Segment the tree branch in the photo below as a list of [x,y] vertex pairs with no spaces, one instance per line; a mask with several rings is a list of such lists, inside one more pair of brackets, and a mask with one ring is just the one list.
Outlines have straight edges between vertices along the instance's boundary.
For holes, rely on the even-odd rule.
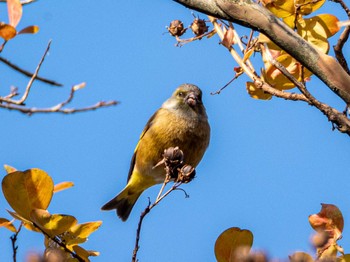
[[[13,69],[29,77],[33,77],[33,73],[30,72],[21,68],[18,66],[12,63],[8,60],[2,57],[0,57],[0,61],[7,65]],[[38,80],[45,83],[56,86],[61,86],[63,85],[52,80],[47,79],[39,76],[36,76],[36,80]]]
[[346,104],[350,104],[350,77],[338,62],[332,57],[320,52],[309,43],[303,39],[295,32],[286,25],[265,8],[250,0],[173,0],[187,7],[212,16],[230,21],[258,31],[266,35],[276,44],[296,59],[318,77],[334,92],[345,101]]

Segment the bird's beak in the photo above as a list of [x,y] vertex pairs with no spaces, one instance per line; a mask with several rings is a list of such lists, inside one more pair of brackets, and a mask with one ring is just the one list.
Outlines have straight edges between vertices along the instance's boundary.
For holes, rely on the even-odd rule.
[[198,97],[192,92],[188,94],[185,100],[188,105],[192,107],[196,106],[197,105],[199,101],[198,102]]

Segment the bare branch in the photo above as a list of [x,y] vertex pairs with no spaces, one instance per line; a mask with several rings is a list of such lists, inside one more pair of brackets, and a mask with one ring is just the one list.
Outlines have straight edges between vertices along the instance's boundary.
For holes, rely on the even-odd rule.
[[[2,62],[10,67],[15,70],[29,77],[33,77],[33,73],[30,72],[21,68],[18,66],[12,63],[8,60],[2,57],[0,57],[0,62]],[[56,86],[61,86],[63,85],[52,80],[51,80],[38,76],[37,75],[35,79],[48,84]]]
[[194,9],[212,16],[240,24],[244,26],[258,31],[266,35],[276,44],[296,59],[318,77],[334,92],[346,102],[346,104],[350,104],[350,77],[338,62],[332,57],[322,53],[315,48],[309,43],[303,39],[295,32],[265,8],[250,0],[185,0],[173,0],[187,7]]
[[[31,3],[38,1],[36,0],[23,0],[21,1],[20,1],[22,5],[30,4]],[[6,0],[0,0],[0,2],[6,3],[8,1]]]
[[18,235],[20,232],[22,227],[22,223],[21,223],[18,229],[15,234],[10,237],[12,246],[13,254],[13,262],[16,262],[17,260],[17,252],[18,246],[16,244],[17,239]]

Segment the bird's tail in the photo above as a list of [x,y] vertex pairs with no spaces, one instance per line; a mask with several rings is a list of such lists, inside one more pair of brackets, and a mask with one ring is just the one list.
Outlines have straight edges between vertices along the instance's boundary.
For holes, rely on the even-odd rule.
[[127,187],[114,198],[104,205],[101,209],[104,210],[109,210],[116,209],[117,214],[121,219],[122,221],[126,221],[129,216],[132,209],[137,200],[143,191],[135,191],[137,192],[132,191]]

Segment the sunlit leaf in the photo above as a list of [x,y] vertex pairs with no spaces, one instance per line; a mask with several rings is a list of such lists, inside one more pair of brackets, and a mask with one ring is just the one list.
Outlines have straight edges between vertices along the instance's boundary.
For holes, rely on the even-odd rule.
[[55,185],[54,188],[53,192],[56,193],[60,191],[65,190],[69,188],[74,186],[74,183],[69,181],[64,181],[66,182],[62,182]]
[[20,2],[20,0],[7,0],[8,13],[9,19],[9,24],[14,27],[16,27],[21,19],[22,15],[22,5]]
[[350,262],[350,254],[346,254],[344,255],[340,257],[339,257],[337,261],[340,262]]
[[314,262],[314,260],[311,255],[308,254],[304,252],[297,252],[293,253],[290,257],[289,255],[290,262]]
[[268,1],[270,2],[266,4],[266,8],[268,9],[274,14],[278,17],[283,18],[295,14],[295,12],[294,1],[286,0],[277,0],[275,1]]
[[215,245],[215,255],[218,262],[224,262],[235,261],[234,258],[236,252],[242,248],[246,248],[250,249],[253,243],[253,237],[252,233],[248,230],[242,229],[236,227],[232,227],[224,231],[217,239]]
[[53,182],[51,178],[47,173],[42,170],[34,168],[35,169],[30,169],[23,172],[19,171],[16,171],[6,175],[2,181],[2,187],[3,193],[7,201],[14,210],[19,215],[25,219],[30,220],[30,211],[36,208],[43,209],[47,209],[50,203],[53,193]]
[[35,34],[39,31],[39,27],[34,25],[35,26],[29,26],[24,28],[17,33],[19,34]]
[[243,62],[247,62],[245,61],[250,58],[254,52],[254,49],[252,48],[250,49],[244,53],[243,60]]
[[80,257],[84,259],[84,261],[91,261],[87,258],[90,256],[99,256],[100,253],[96,251],[85,250],[85,249],[77,245],[73,247],[74,252],[76,252],[76,254]]
[[[290,89],[295,87],[294,83],[291,82],[280,70],[275,67],[272,63],[266,62],[265,64],[266,68],[264,77],[265,81],[275,88],[281,90],[285,90]],[[292,75],[300,82],[302,77],[301,70],[304,70],[304,81],[307,81],[312,74],[310,71],[302,67],[300,63],[288,54],[283,54],[274,59],[278,62]]]
[[324,15],[319,15],[311,18],[298,21],[297,26],[298,34],[306,40],[312,44],[323,53],[328,53],[329,49],[329,44],[327,38],[331,37],[341,29],[338,25],[338,20],[335,16],[331,15],[323,14]]
[[257,99],[266,100],[270,100],[272,97],[272,95],[264,91],[260,88],[257,88],[253,82],[246,82],[246,87],[247,91],[252,98]]
[[17,171],[17,169],[13,167],[8,165],[4,165],[4,168],[7,173],[7,174]]
[[47,210],[39,209],[34,209],[31,213],[31,221],[32,221],[45,232],[51,236],[55,236],[63,233],[67,231],[74,225],[78,222],[77,221],[75,217],[69,215],[53,214],[51,215]]
[[0,227],[4,227],[13,232],[17,232],[17,230],[13,224],[13,221],[9,221],[8,219],[4,218],[0,218]]
[[16,29],[12,26],[8,24],[1,23],[0,26],[0,37],[7,41],[15,37],[17,33]]
[[321,211],[317,214],[310,215],[309,218],[310,225],[317,231],[327,231],[330,237],[336,239],[336,240],[340,238],[343,230],[344,224],[344,220],[341,212],[337,206],[330,204],[321,204],[322,206]]
[[96,221],[92,222],[88,222],[81,224],[74,225],[74,226],[70,228],[70,232],[76,236],[81,238],[85,238],[89,237],[89,235],[95,231],[101,226],[102,222],[103,221]]
[[296,6],[300,6],[299,10],[298,8],[299,14],[305,15],[308,15],[313,12],[320,8],[325,2],[326,0],[311,1],[309,0],[295,0],[295,4]]
[[221,44],[228,48],[229,48],[233,45],[235,41],[234,40],[234,31],[230,26],[227,31],[226,29],[225,35],[224,33],[224,38],[222,39]]

